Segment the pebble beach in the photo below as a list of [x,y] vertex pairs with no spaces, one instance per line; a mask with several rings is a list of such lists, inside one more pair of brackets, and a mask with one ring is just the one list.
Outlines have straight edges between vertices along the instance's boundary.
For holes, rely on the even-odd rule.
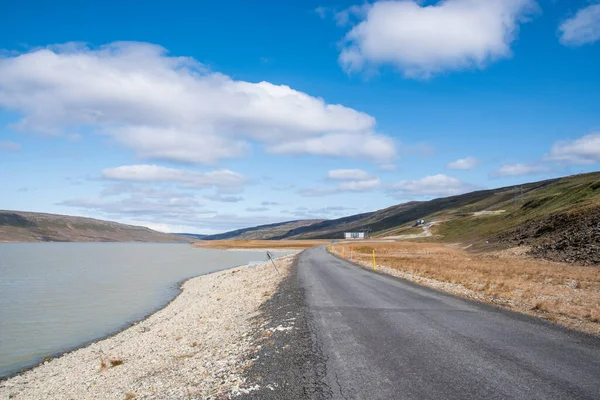
[[181,285],[182,292],[166,307],[115,335],[48,361],[32,369],[0,382],[0,399],[214,399],[234,397],[258,389],[247,384],[242,374],[253,362],[247,356],[261,344],[254,342],[252,330],[261,305],[270,298],[289,271],[295,255],[289,255],[275,260],[279,274],[271,263],[234,268],[190,279]]

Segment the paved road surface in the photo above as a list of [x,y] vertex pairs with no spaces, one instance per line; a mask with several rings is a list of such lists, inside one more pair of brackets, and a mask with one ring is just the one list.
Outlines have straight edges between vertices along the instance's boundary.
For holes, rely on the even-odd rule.
[[322,248],[314,248],[301,254],[298,267],[299,285],[304,288],[309,311],[314,319],[314,333],[326,359],[326,382],[334,398],[359,399],[600,399],[600,339],[574,333],[541,321],[422,288],[394,278],[370,272],[330,255]]

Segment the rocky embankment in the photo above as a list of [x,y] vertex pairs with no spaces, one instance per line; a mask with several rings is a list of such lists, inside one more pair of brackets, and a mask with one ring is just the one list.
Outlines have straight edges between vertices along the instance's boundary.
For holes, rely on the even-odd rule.
[[532,246],[529,254],[535,257],[554,261],[576,263],[586,265],[600,265],[600,207],[569,213],[552,214],[538,221],[523,225],[512,231],[499,235],[494,239],[498,241],[508,243],[514,246]]
[[295,256],[291,255],[276,260],[279,273],[269,264],[231,269],[187,280],[182,286],[182,293],[165,308],[118,334],[52,360],[12,378],[0,382],[0,399],[220,399],[260,390],[262,386],[255,381],[247,382],[245,375],[253,360],[271,336],[277,337],[294,330],[295,322],[292,317],[271,322],[261,319],[261,306],[269,300],[289,273]]

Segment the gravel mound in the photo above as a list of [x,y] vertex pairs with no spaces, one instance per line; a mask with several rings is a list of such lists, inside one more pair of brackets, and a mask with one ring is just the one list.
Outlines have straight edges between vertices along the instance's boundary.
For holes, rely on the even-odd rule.
[[253,333],[260,306],[267,301],[287,274],[295,256],[291,255],[277,259],[279,275],[270,264],[231,269],[188,280],[182,286],[182,293],[165,308],[118,334],[62,356],[0,383],[0,399],[218,399],[249,392],[253,389],[247,385],[242,372],[253,363],[247,357],[256,345]]
[[540,220],[523,225],[510,232],[497,236],[496,240],[518,246],[531,246],[530,255],[536,257],[554,261],[576,263],[586,265],[600,265],[600,208],[593,208],[571,213],[552,214]]

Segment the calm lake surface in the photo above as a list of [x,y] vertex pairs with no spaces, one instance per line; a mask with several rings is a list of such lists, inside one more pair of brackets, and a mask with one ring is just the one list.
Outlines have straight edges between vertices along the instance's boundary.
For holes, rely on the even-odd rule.
[[[179,293],[178,284],[188,278],[265,259],[265,252],[197,249],[185,244],[113,243],[0,243],[0,378],[40,362],[44,358],[98,339],[115,332],[132,322],[139,320],[166,304]],[[286,252],[273,252],[278,256]]]

